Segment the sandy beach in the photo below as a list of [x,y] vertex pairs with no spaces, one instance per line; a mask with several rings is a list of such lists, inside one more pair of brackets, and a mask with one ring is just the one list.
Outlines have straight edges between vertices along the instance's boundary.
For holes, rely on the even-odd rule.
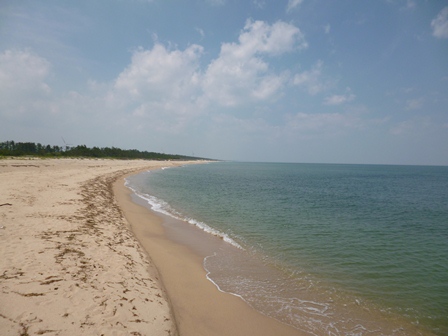
[[11,160],[0,160],[0,286],[0,335],[35,335],[39,334],[58,335],[148,335],[170,335],[177,334],[166,296],[155,269],[131,232],[114,200],[110,185],[118,176],[140,170],[180,164],[164,162],[105,160],[55,159]]
[[64,159],[9,159],[0,161],[0,246],[1,252],[0,287],[0,335],[74,335],[78,334],[95,335],[298,335],[297,331],[255,311],[239,298],[219,291],[206,277],[201,257],[167,238],[162,225],[162,218],[143,207],[132,202],[130,192],[124,185],[124,176],[145,170],[182,164],[186,162],[170,162]]

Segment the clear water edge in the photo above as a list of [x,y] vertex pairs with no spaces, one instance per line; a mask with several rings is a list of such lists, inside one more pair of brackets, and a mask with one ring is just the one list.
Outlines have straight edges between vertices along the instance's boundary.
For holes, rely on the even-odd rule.
[[[311,334],[346,335],[388,335],[431,334],[425,320],[423,328],[419,327],[420,322],[416,320],[412,308],[398,309],[378,299],[377,289],[370,293],[367,289],[362,293],[357,292],[357,286],[350,288],[351,277],[348,273],[347,279],[338,279],[327,282],[325,276],[319,275],[319,267],[313,266],[316,262],[313,257],[303,263],[312,265],[308,270],[312,270],[315,274],[288,262],[282,254],[289,252],[273,253],[266,248],[265,242],[254,244],[250,234],[246,237],[231,230],[220,230],[202,222],[197,212],[192,211],[190,216],[198,219],[193,219],[183,214],[185,210],[174,209],[172,205],[155,197],[136,189],[138,184],[146,184],[132,178],[129,183],[135,192],[148,201],[155,210],[181,219],[225,240],[234,247],[234,251],[227,251],[211,255],[204,259],[204,266],[208,273],[208,278],[221,290],[241,297],[257,309],[284,322],[292,325]],[[271,294],[281,292],[283,296],[276,296],[269,301]],[[238,274],[234,267],[239,264],[239,270],[249,271]],[[441,335],[444,331],[436,328],[431,331]],[[264,277],[260,284],[260,269]],[[233,274],[233,281],[229,281],[229,273]],[[306,253],[300,257],[306,260]],[[247,265],[256,265],[253,269]],[[329,233],[322,231],[322,236]],[[149,188],[153,194],[154,187]],[[268,218],[275,221],[279,218]],[[362,258],[354,262],[362,262]],[[344,256],[336,257],[343,260]],[[151,179],[156,174],[151,173]],[[195,199],[196,204],[201,199]],[[339,274],[345,274],[343,269]],[[218,213],[221,217],[226,214]],[[327,268],[326,264],[321,268]]]

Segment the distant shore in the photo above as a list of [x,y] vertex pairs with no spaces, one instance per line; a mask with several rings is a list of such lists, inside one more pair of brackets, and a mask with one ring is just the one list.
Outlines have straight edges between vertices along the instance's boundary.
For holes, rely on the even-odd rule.
[[112,335],[299,335],[298,331],[256,312],[239,298],[221,292],[206,278],[201,258],[182,246],[168,240],[161,225],[161,218],[130,200],[130,192],[124,185],[123,176],[146,170],[186,164],[188,162],[173,162],[133,160],[63,159],[7,159],[0,161],[0,280],[0,334],[5,336],[30,334],[71,335],[79,334]]

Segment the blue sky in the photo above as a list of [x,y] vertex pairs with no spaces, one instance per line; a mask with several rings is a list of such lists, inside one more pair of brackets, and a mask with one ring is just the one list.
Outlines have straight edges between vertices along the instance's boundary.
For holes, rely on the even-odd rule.
[[230,160],[294,162],[408,164],[448,165],[448,1],[410,0],[385,0],[369,1],[347,0],[246,0],[87,0],[67,1],[45,0],[19,1],[3,0],[0,5],[0,140],[30,141],[63,146],[62,136],[69,144],[166,152]]

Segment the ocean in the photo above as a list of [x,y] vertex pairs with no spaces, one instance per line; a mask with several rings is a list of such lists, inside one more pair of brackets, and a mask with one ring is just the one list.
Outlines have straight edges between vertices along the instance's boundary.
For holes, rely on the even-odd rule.
[[225,242],[208,251],[203,263],[209,279],[222,291],[239,296],[259,311],[312,335],[448,335],[448,167],[421,166],[315,164],[217,162],[208,164],[191,165],[142,173],[128,178],[127,185],[154,210],[181,220],[183,225],[196,227]]

